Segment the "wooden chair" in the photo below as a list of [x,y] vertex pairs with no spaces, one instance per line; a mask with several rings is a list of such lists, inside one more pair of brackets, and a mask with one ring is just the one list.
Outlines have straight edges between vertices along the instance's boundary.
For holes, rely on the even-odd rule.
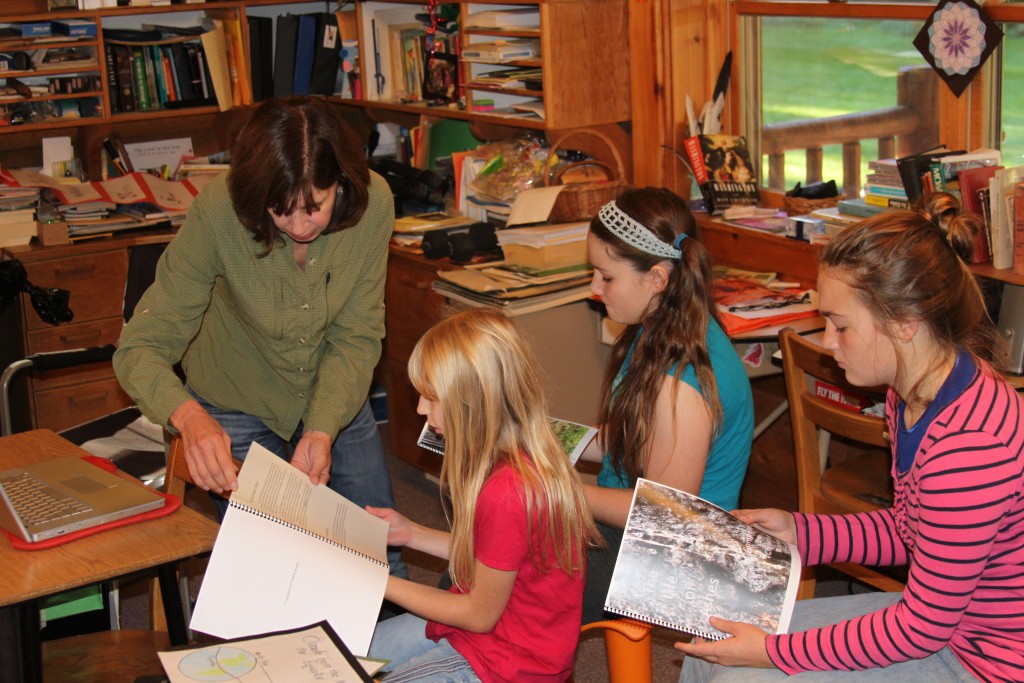
[[[792,427],[800,512],[806,513],[839,514],[871,511],[887,507],[892,503],[891,458],[885,420],[880,417],[864,415],[819,397],[812,389],[813,378],[861,394],[865,393],[864,387],[854,387],[846,381],[845,373],[825,349],[804,339],[791,329],[784,329],[779,336]],[[843,563],[832,565],[835,569],[884,591],[903,591],[904,583],[883,568],[877,569],[859,565]],[[805,568],[798,595],[800,599],[813,597],[815,580],[812,568]],[[853,443],[855,448],[842,459],[830,446],[831,436],[840,436]]]

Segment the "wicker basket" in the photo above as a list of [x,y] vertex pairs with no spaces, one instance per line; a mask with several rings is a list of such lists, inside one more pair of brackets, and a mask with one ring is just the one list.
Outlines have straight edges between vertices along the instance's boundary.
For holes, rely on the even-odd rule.
[[[589,220],[595,216],[604,204],[616,198],[626,186],[625,173],[621,157],[613,142],[605,135],[593,129],[580,129],[562,136],[551,147],[545,164],[544,173],[545,186],[560,184],[563,174],[570,169],[585,165],[605,168],[609,179],[601,182],[576,183],[566,184],[560,193],[549,215],[549,221],[555,223]],[[599,138],[610,150],[618,168],[613,168],[604,162],[591,159],[568,164],[552,176],[551,165],[556,156],[556,152],[568,138],[580,135],[588,135]]]
[[787,215],[792,216],[806,215],[816,210],[826,208],[834,207],[845,197],[841,196],[816,199],[810,199],[798,197],[784,196],[784,207]]

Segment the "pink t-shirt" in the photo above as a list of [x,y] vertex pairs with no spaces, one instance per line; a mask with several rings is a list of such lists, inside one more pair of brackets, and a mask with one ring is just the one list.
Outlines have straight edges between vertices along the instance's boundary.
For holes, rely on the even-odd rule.
[[[506,465],[501,465],[491,475],[482,488],[478,501],[474,527],[475,553],[480,562],[494,569],[518,572],[508,604],[493,630],[488,633],[474,633],[432,622],[428,623],[426,635],[435,641],[445,637],[457,651],[464,656],[484,683],[500,682],[519,683],[566,681],[571,674],[582,615],[583,572],[570,577],[551,560],[551,570],[540,572],[531,559],[529,538],[537,533],[527,527],[526,509],[518,474]],[[549,541],[544,550],[546,558],[553,558]],[[547,521],[540,518],[536,527],[541,527]],[[460,592],[453,586],[451,592]]]

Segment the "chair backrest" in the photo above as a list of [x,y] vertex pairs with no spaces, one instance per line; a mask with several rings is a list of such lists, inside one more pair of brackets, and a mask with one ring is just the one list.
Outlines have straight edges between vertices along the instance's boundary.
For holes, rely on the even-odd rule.
[[878,456],[881,461],[876,463],[887,477],[889,459],[886,426],[883,418],[861,414],[818,396],[811,388],[811,378],[816,378],[841,389],[861,394],[879,392],[878,388],[853,387],[846,381],[845,374],[828,351],[818,345],[804,339],[791,329],[781,331],[779,339],[792,424],[800,511],[809,512],[845,512],[868,511],[881,507],[880,501],[872,499],[869,492],[851,490],[848,495],[839,495],[840,509],[818,510],[814,503],[814,496],[820,493],[825,460],[818,429],[859,443],[882,448]]
[[[184,496],[187,484],[196,484],[188,470],[183,440],[179,434],[173,434],[170,442],[167,462],[165,482],[165,492],[177,496],[180,500]],[[241,467],[241,462],[236,459],[234,462],[236,469]],[[230,493],[220,493],[223,498],[229,498]]]

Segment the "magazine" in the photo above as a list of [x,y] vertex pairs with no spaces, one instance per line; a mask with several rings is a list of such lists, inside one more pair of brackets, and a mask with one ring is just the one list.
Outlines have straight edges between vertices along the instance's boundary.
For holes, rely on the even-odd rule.
[[606,611],[714,640],[727,637],[709,625],[710,616],[754,624],[773,634],[787,631],[800,580],[801,565],[796,547],[741,521],[723,509],[696,496],[643,478],[638,480],[605,605]]
[[[565,451],[569,457],[571,464],[575,465],[585,449],[597,433],[596,428],[557,418],[551,418],[552,426]],[[444,441],[443,436],[432,429],[429,423],[425,423],[417,441],[417,445],[440,455],[444,456]]]

